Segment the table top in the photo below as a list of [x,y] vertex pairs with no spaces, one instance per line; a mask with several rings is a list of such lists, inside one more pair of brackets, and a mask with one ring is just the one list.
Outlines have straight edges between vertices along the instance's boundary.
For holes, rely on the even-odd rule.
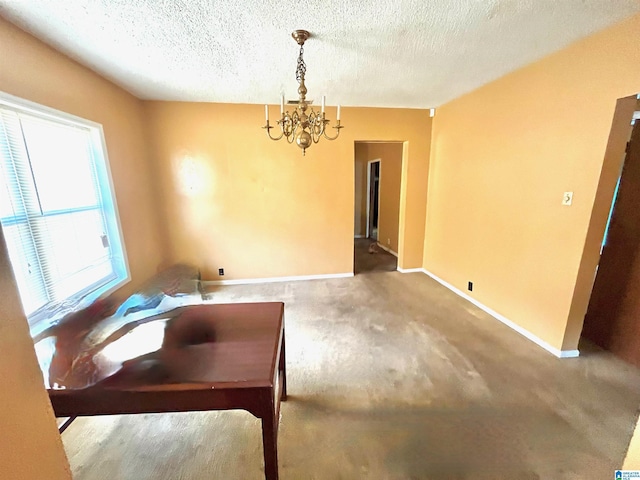
[[49,376],[51,389],[71,390],[101,387],[107,389],[128,390],[237,388],[244,386],[271,386],[276,371],[283,327],[284,304],[280,302],[262,303],[208,304],[185,306],[135,322],[122,325],[106,337],[89,333],[84,338],[85,347],[75,347],[71,370],[56,372],[56,363],[69,364],[68,353],[55,351],[51,362]]

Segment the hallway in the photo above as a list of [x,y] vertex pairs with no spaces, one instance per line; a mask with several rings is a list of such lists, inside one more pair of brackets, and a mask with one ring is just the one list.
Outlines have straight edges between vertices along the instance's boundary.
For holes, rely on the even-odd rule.
[[387,272],[397,270],[397,257],[387,252],[378,246],[375,247],[375,253],[369,253],[369,246],[376,241],[366,238],[356,238],[354,241],[354,274],[358,274],[376,272]]

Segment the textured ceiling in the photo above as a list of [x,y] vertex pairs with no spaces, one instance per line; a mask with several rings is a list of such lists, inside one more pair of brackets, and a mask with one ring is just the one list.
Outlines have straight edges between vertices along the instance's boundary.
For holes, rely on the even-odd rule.
[[278,103],[280,94],[296,99],[295,69],[298,47],[289,34],[296,29],[308,29],[314,36],[305,43],[306,79],[310,100],[325,94],[330,105],[430,108],[437,106],[592,33],[640,11],[639,0],[321,0],[296,1],[285,0],[0,0],[0,15],[143,99],[248,103]]

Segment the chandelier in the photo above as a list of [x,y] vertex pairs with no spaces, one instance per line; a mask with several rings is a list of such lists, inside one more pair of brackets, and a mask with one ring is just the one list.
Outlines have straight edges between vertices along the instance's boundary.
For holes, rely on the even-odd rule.
[[296,30],[291,34],[300,47],[296,71],[296,78],[299,84],[298,90],[299,98],[296,107],[291,114],[285,110],[284,94],[281,98],[280,111],[280,118],[277,123],[281,131],[280,135],[275,137],[270,133],[271,129],[277,127],[269,125],[269,118],[268,105],[265,105],[265,113],[266,125],[262,128],[266,130],[268,137],[273,140],[279,140],[284,137],[290,143],[295,142],[302,150],[304,155],[306,150],[314,143],[318,143],[321,137],[331,140],[337,139],[341,128],[345,128],[340,125],[340,106],[337,107],[336,125],[332,127],[336,132],[334,137],[327,135],[327,127],[330,121],[325,118],[325,96],[322,97],[321,112],[316,112],[310,107],[311,101],[306,100],[307,89],[305,83],[306,64],[303,59],[303,45],[310,36],[309,32],[305,30]]

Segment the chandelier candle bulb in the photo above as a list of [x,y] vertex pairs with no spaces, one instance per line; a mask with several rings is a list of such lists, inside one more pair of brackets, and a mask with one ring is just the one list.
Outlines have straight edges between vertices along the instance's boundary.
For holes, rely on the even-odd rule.
[[337,107],[337,116],[336,120],[338,121],[340,120],[341,112],[341,108],[339,104]]
[[326,96],[323,95],[322,97],[321,112],[322,113],[324,114],[325,112],[325,104]]
[[265,119],[268,124],[269,118],[269,114],[268,105],[265,105]]
[[284,105],[285,101],[284,99],[284,95],[282,95],[281,98],[281,110],[280,108],[281,116],[285,115],[284,114]]

